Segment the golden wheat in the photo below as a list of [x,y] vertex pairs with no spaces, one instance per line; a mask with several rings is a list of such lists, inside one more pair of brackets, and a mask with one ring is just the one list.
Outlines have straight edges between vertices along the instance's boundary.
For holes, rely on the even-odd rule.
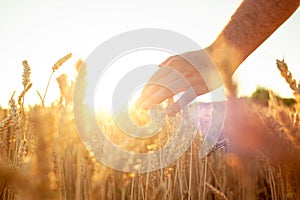
[[28,84],[30,83],[30,79],[31,69],[27,61],[25,60],[22,62],[23,66],[23,70],[22,79],[23,79],[22,83],[24,87],[25,89],[27,85]]
[[[300,178],[299,121],[299,101],[294,107],[290,108],[280,104],[276,99],[274,94],[270,92],[269,106],[265,107],[246,100],[233,98],[228,101],[225,132],[206,158],[200,159],[199,154],[204,139],[198,135],[187,152],[168,167],[152,172],[141,174],[128,173],[116,171],[102,165],[92,154],[87,151],[77,135],[76,125],[73,118],[72,98],[74,83],[68,80],[66,75],[61,75],[57,80],[61,94],[61,101],[54,103],[49,107],[37,105],[24,109],[24,98],[31,86],[30,79],[30,68],[28,63],[23,62],[24,69],[22,77],[23,90],[16,101],[13,94],[9,102],[8,110],[0,108],[0,146],[0,199],[128,199],[240,199],[297,199],[300,195],[299,187]],[[145,153],[160,150],[176,130],[178,123],[178,118],[168,118],[161,136],[148,141],[127,138],[109,119],[100,123],[109,138],[122,148]],[[291,74],[283,63],[277,62],[282,73],[292,89],[295,85]],[[52,73],[58,69],[71,55],[69,54],[53,64]],[[81,61],[76,64],[76,69],[85,70],[84,63]],[[231,94],[235,94],[235,85],[230,86]],[[203,118],[200,125],[204,125],[208,122]],[[83,125],[89,123],[82,119]],[[140,113],[134,113],[138,118]],[[139,119],[142,124],[145,119]],[[80,98],[84,97],[83,90]],[[115,152],[110,152],[113,157]]]
[[58,67],[61,67],[70,57],[71,59],[72,53],[70,53],[61,58],[53,65],[52,70],[54,72],[60,68]]

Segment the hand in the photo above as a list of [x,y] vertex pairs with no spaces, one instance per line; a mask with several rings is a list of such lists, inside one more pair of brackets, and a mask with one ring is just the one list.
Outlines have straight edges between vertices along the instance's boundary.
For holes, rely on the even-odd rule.
[[183,54],[170,57],[167,60],[160,64],[160,67],[149,80],[143,90],[140,98],[137,102],[137,105],[143,109],[150,109],[153,105],[158,104],[172,97],[180,92],[184,92],[182,96],[173,104],[167,109],[167,114],[172,115],[176,114],[179,111],[198,96],[211,91],[221,86],[222,82],[217,68],[209,53],[209,48],[203,50],[188,52]]

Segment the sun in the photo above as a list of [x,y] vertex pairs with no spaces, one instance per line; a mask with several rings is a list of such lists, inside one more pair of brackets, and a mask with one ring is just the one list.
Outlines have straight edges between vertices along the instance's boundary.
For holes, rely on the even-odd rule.
[[[110,113],[112,109],[112,98],[117,85],[123,77],[127,74],[131,72],[136,68],[147,65],[152,64],[156,65],[157,68],[153,69],[153,73],[148,73],[150,78],[152,74],[157,70],[159,64],[173,54],[157,49],[141,49],[133,51],[128,53],[121,56],[113,62],[111,64],[106,70],[100,80],[98,80],[97,88],[95,94],[94,108],[96,112],[103,111],[107,113]],[[131,93],[130,97],[127,101],[129,107],[133,106],[140,95],[143,85],[137,85],[135,89]]]

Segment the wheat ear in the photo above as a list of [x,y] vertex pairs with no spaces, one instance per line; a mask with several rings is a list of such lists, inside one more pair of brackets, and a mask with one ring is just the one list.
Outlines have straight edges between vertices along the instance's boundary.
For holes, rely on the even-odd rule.
[[52,73],[51,73],[49,78],[48,81],[45,91],[45,92],[42,99],[42,106],[44,106],[45,99],[49,86],[51,79],[55,71],[59,69],[59,67],[61,67],[70,57],[71,59],[72,54],[70,53],[65,56],[61,58],[53,65],[52,69]]

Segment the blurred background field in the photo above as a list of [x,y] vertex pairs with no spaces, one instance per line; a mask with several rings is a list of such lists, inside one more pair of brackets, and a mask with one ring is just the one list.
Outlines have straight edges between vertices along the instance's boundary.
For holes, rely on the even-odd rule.
[[[42,105],[47,95],[39,92],[41,103],[33,106],[25,106],[27,91],[31,89],[32,84],[30,78],[31,69],[28,63],[23,61],[23,74],[20,82],[24,89],[20,94],[14,93],[8,101],[8,108],[0,108],[0,199],[297,199],[300,195],[300,151],[300,108],[299,87],[283,61],[277,61],[277,67],[295,95],[294,98],[284,99],[267,90],[260,88],[250,98],[229,98],[226,108],[227,114],[224,129],[219,141],[205,158],[199,158],[199,151],[201,147],[201,137],[197,136],[189,150],[176,162],[163,169],[148,173],[127,173],[114,170],[102,165],[92,154],[88,152],[80,140],[74,123],[72,99],[74,84],[65,74],[58,75],[55,83],[54,78],[49,84],[59,84],[60,92],[60,99],[48,106]],[[164,142],[157,142],[166,140],[176,125],[175,121],[167,121],[159,140],[143,141],[126,139],[108,118],[101,125],[110,139],[126,149],[143,152],[154,151],[162,147]],[[72,55],[68,54],[53,65],[52,72],[58,73],[60,66]],[[75,67],[74,72],[84,66],[82,61],[78,61]],[[205,118],[201,117],[200,122],[205,123]],[[113,157],[115,152],[109,152]],[[83,119],[82,123],[88,125]]]
[[[243,63],[234,75],[234,79],[238,84],[238,99],[231,97],[227,103],[228,113],[223,133],[217,144],[205,158],[199,158],[198,154],[201,149],[202,137],[197,137],[194,143],[180,159],[166,168],[154,172],[142,174],[126,173],[113,170],[100,164],[93,155],[87,151],[79,138],[73,116],[73,94],[75,77],[83,63],[78,58],[87,58],[97,46],[116,34],[139,28],[152,27],[172,30],[185,35],[204,47],[208,46],[220,32],[242,0],[221,1],[217,0],[206,1],[156,0],[149,1],[127,0],[100,1],[96,0],[83,1],[33,0],[22,1],[10,0],[0,0],[0,52],[1,56],[0,84],[0,199],[300,199],[300,156],[299,149],[300,142],[299,121],[300,103],[298,82],[289,71],[298,74],[300,65],[299,54],[300,14],[299,10],[288,20]],[[176,120],[168,119],[161,134],[152,140],[142,141],[126,137],[122,132],[118,130],[106,113],[99,113],[102,118],[99,123],[111,141],[128,150],[139,152],[157,151],[175,131]],[[136,66],[140,63],[161,63],[167,56],[158,57],[146,55],[133,58],[136,62],[126,64]],[[69,60],[70,54],[55,63],[52,69],[46,66],[71,49],[74,57]],[[204,108],[199,120],[200,128],[205,128],[207,113]],[[143,113],[133,112],[139,123],[148,122]],[[277,64],[280,74],[276,68],[275,58],[285,58],[289,65],[288,69],[281,60]],[[48,81],[49,71],[53,77]],[[83,118],[82,124],[88,126]],[[115,152],[109,152],[113,158]],[[256,88],[258,84],[265,87]],[[108,77],[113,81],[115,77]]]

